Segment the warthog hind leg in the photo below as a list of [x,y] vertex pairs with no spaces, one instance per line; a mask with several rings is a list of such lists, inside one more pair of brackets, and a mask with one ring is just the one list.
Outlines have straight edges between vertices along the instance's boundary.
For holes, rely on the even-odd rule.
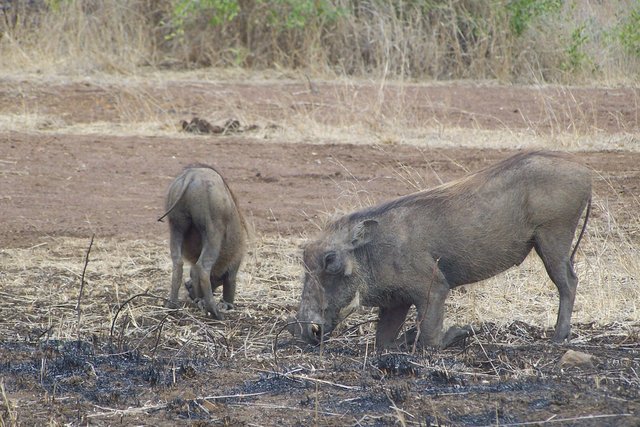
[[460,342],[473,335],[473,328],[468,325],[461,327],[455,326],[451,326],[444,335],[442,341],[441,348],[447,348]]
[[223,287],[223,297],[222,304],[224,304],[226,310],[230,310],[234,308],[235,295],[236,289],[236,282],[239,265],[233,265],[225,274],[222,279]]
[[214,300],[212,289],[211,276],[211,272],[219,255],[221,245],[219,239],[212,236],[214,233],[207,233],[210,237],[204,242],[201,254],[196,264],[192,266],[199,279],[199,289],[203,296],[204,306],[209,314],[215,319],[222,320],[223,318],[222,314],[219,312],[218,307]]
[[549,276],[556,286],[559,293],[559,307],[553,342],[561,342],[570,337],[570,324],[577,286],[577,280],[570,257],[571,246],[573,238],[573,231],[575,227],[571,228],[571,232],[567,231],[567,225],[553,229],[541,229],[536,232],[535,241],[535,249],[542,260]]
[[183,271],[182,247],[184,236],[182,232],[171,227],[170,230],[170,249],[172,261],[172,280],[169,298],[166,304],[166,308],[177,309],[178,307],[178,295],[180,287],[182,281]]

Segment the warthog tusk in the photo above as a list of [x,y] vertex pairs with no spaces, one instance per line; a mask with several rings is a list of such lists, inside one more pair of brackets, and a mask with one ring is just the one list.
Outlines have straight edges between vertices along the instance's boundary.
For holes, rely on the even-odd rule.
[[360,307],[360,295],[358,291],[357,291],[354,296],[354,297],[351,301],[347,306],[340,310],[339,315],[339,320],[343,320],[355,311]]
[[312,324],[311,327],[311,331],[315,334],[319,333],[320,331],[320,326],[316,324]]

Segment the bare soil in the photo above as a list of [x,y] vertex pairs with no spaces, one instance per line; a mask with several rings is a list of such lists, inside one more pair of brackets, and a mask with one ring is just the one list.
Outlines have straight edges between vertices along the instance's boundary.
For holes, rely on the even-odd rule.
[[[439,352],[376,354],[371,344],[371,324],[344,329],[340,336],[318,348],[306,348],[277,332],[283,320],[279,313],[265,311],[265,305],[232,312],[223,323],[208,320],[193,307],[184,309],[205,324],[203,339],[215,346],[216,352],[179,351],[179,346],[160,345],[164,328],[193,320],[184,313],[152,318],[159,326],[151,336],[125,337],[115,319],[116,330],[68,341],[50,336],[45,325],[0,338],[0,372],[5,392],[0,402],[0,416],[4,422],[25,425],[52,423],[79,425],[171,425],[193,423],[203,425],[513,425],[552,423],[562,425],[640,425],[640,349],[638,327],[575,325],[578,344],[552,345],[545,330],[517,322],[504,327],[487,323],[477,326],[478,334],[462,347]],[[162,213],[163,197],[170,180],[189,162],[213,163],[229,181],[257,237],[297,238],[311,237],[328,214],[341,212],[447,181],[511,155],[515,150],[458,148],[438,149],[399,145],[359,145],[316,142],[280,143],[276,133],[264,141],[250,135],[150,136],[87,135],[16,130],[0,132],[0,247],[4,250],[30,248],[69,237],[122,241],[142,240],[163,244],[167,238],[166,224],[155,221]],[[582,89],[570,91],[581,112],[544,124],[550,115],[540,105],[566,106],[566,90],[450,84],[420,89],[409,106],[412,119],[477,129],[520,129],[535,124],[537,131],[553,132],[564,126],[607,133],[638,132],[637,92],[624,89]],[[205,83],[190,82],[164,88],[157,107],[178,122],[201,114],[202,108],[218,110],[218,117],[253,108],[277,127],[287,112],[282,106],[307,108],[321,121],[342,123],[340,109],[332,108],[337,98],[317,98],[306,85]],[[11,82],[0,81],[0,112],[7,114],[38,108],[39,113],[59,117],[66,123],[124,122],[120,102],[129,95],[126,89],[79,83],[48,85],[23,81],[18,92]],[[638,243],[637,215],[640,191],[640,152],[576,152],[577,157],[594,169],[594,191],[634,241]],[[256,352],[239,352],[247,335],[225,336],[225,321],[245,331],[269,329]],[[588,353],[597,358],[587,367],[560,366],[558,362],[568,348]],[[366,109],[368,97],[378,96],[374,88],[364,86],[350,104]],[[0,321],[29,315],[29,307],[16,303],[18,313],[0,312]],[[292,99],[295,90],[310,92]],[[9,298],[12,290],[2,290],[3,298]],[[319,82],[320,94],[329,93]],[[596,207],[594,217],[605,214]],[[2,263],[6,275],[11,267]]]

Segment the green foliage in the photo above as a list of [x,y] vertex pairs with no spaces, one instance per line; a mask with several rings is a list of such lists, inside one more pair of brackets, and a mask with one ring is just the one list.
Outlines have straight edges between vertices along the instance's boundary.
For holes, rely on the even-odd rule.
[[619,40],[622,46],[628,53],[637,57],[640,57],[640,7],[631,11],[631,13],[624,19],[619,27]]
[[297,29],[304,29],[311,21],[326,22],[334,22],[344,11],[328,0],[259,0],[258,3],[268,7],[268,22],[274,28],[286,30]]
[[569,45],[566,50],[567,59],[561,63],[561,68],[565,71],[574,72],[579,70],[590,61],[589,56],[584,51],[584,46],[589,38],[585,31],[586,27],[584,23],[574,29],[571,35],[571,39]]
[[231,21],[237,16],[240,11],[240,6],[237,0],[175,0],[172,11],[173,15],[172,19],[175,29],[167,38],[172,38],[184,35],[184,28],[187,21],[197,16],[205,14],[210,17],[208,22],[213,26],[218,26]]
[[45,0],[44,2],[48,9],[54,12],[60,12],[61,9],[63,5],[67,4],[71,4],[76,0]]
[[[334,22],[344,11],[329,0],[256,0],[244,3],[244,9],[261,9],[265,11],[268,24],[273,28],[285,30],[298,29],[304,29],[311,21]],[[218,27],[226,23],[232,22],[243,10],[243,6],[239,0],[174,0],[173,13],[173,23],[176,27],[179,34],[183,32],[185,23],[189,20],[203,15],[210,16],[209,24],[214,27]]]
[[[163,62],[165,58],[179,66],[231,66],[261,69],[270,67],[313,68],[355,75],[375,73],[414,78],[490,78],[527,80],[521,75],[531,75],[551,82],[593,74],[594,70],[606,71],[617,64],[625,69],[624,76],[635,73],[640,55],[640,3],[636,0],[620,2],[603,2],[599,0],[164,0],[112,0],[108,2],[81,0],[41,0],[37,2],[17,2],[23,9],[9,8],[15,13],[0,21],[0,35],[3,27],[11,29],[13,39],[27,43],[31,34],[40,34],[48,22],[59,22],[62,29],[75,24],[68,16],[79,18],[77,27],[85,30],[95,23],[98,28],[114,16],[112,10],[132,11],[116,31],[124,32],[122,40],[131,40],[130,34],[137,34],[136,39],[149,46],[149,55],[140,61]],[[128,50],[115,45],[112,40],[108,45],[121,52]],[[33,3],[38,5],[36,9],[28,8]]]
[[512,0],[507,3],[507,8],[510,18],[510,24],[512,32],[517,36],[521,36],[533,20],[541,16],[556,13],[563,7],[564,0]]

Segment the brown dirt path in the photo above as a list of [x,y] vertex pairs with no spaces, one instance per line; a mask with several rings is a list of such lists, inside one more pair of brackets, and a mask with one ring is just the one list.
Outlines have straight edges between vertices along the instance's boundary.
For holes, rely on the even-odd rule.
[[[2,247],[27,247],[54,236],[88,236],[95,232],[102,237],[165,239],[166,226],[155,221],[162,211],[164,193],[168,184],[184,165],[197,161],[214,164],[226,177],[239,198],[241,206],[258,233],[290,235],[313,232],[318,219],[337,210],[351,210],[359,203],[368,204],[415,191],[415,185],[430,187],[457,177],[507,156],[512,152],[493,150],[454,149],[423,150],[406,146],[323,145],[263,143],[240,137],[204,137],[196,139],[175,139],[155,137],[58,136],[6,133],[0,135],[0,218],[0,240]],[[578,153],[579,158],[595,170],[595,193],[610,200],[609,205],[617,215],[627,215],[638,208],[640,189],[640,154],[636,153]]]
[[[315,122],[333,125],[364,123],[374,128],[380,125],[379,118],[395,117],[404,126],[450,126],[474,129],[528,130],[545,135],[569,132],[640,133],[640,89],[631,87],[611,88],[543,86],[510,86],[459,82],[424,84],[400,84],[388,83],[381,89],[379,84],[370,82],[314,82],[312,86],[292,80],[281,80],[237,82],[197,80],[139,80],[98,81],[88,78],[83,81],[56,81],[0,78],[0,114],[31,114],[49,117],[67,125],[100,122],[123,123],[145,121],[151,117],[165,118],[174,123],[198,114],[209,120],[224,120],[237,115],[277,124],[293,115],[309,117]],[[42,123],[46,127],[57,123]]]

